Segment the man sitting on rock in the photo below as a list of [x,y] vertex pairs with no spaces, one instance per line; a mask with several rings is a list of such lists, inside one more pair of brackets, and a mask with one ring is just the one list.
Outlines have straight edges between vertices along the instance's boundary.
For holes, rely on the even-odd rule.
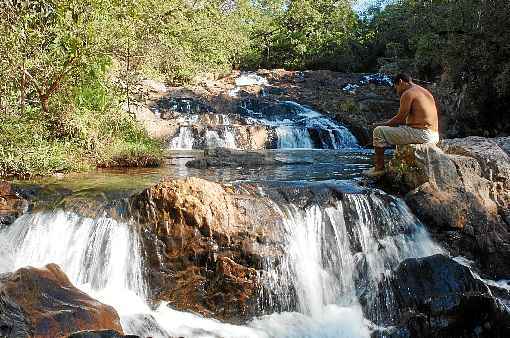
[[400,97],[400,108],[398,114],[391,119],[382,123],[377,123],[373,125],[377,127],[373,130],[373,145],[375,149],[375,167],[364,172],[365,175],[371,177],[378,177],[384,175],[384,148],[393,145],[436,143],[439,142],[438,125],[438,117],[437,110],[434,98],[428,90],[414,83],[409,75],[405,74],[398,74],[394,79],[394,85],[397,93]]

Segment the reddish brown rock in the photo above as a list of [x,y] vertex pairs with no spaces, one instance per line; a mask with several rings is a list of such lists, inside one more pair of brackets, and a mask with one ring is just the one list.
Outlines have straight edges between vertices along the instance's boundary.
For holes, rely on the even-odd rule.
[[9,182],[0,180],[0,225],[7,225],[12,223],[23,211],[26,207],[26,201],[22,198],[18,196],[14,190]]
[[30,267],[20,269],[15,272],[0,275],[0,336],[9,338],[20,337],[53,338],[65,337],[74,332],[84,330],[114,330],[122,334],[122,329],[118,315],[113,308],[99,302],[73,286],[63,271],[56,264],[48,264],[43,270]]
[[144,248],[149,269],[149,281],[155,300],[166,300],[178,309],[195,311],[204,315],[234,322],[239,322],[264,311],[257,306],[258,295],[263,283],[260,277],[266,260],[281,254],[279,239],[281,221],[269,200],[256,194],[250,186],[242,188],[220,184],[196,178],[174,180],[167,179],[132,198],[131,205],[133,212],[143,225]]

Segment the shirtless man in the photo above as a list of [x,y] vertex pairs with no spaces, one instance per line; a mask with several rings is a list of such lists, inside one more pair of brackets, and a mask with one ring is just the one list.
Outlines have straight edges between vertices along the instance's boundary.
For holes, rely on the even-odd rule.
[[393,145],[435,143],[439,142],[438,125],[438,116],[435,101],[431,93],[426,89],[412,82],[412,79],[407,74],[398,74],[394,79],[394,85],[397,93],[400,97],[400,108],[398,114],[391,119],[382,123],[373,124],[377,127],[373,130],[373,145],[375,149],[375,167],[364,172],[365,176],[374,177],[382,176],[384,173],[384,148]]

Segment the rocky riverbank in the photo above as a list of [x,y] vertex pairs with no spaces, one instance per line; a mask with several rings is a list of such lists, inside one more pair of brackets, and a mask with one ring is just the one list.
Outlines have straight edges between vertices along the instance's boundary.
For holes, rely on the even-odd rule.
[[[202,113],[213,112],[217,114],[237,114],[243,106],[249,109],[260,106],[270,106],[282,101],[294,101],[308,106],[335,119],[349,128],[363,146],[371,143],[372,123],[391,118],[398,111],[399,101],[389,81],[385,81],[385,75],[341,73],[323,70],[313,71],[288,71],[282,69],[260,70],[250,73],[254,80],[250,83],[241,83],[237,80],[243,73],[236,71],[220,79],[200,78],[195,85],[179,87],[168,87],[163,84],[150,80],[142,81],[137,90],[138,104],[133,105],[132,110],[153,137],[168,139],[176,135],[179,123],[175,119],[179,110],[179,100],[193,100],[191,108]],[[463,124],[462,109],[469,109],[465,104],[463,94],[454,92],[437,84],[419,82],[435,95],[440,113],[440,122],[441,134],[450,138],[468,135],[482,135],[484,131]],[[250,125],[241,120],[231,122],[238,126],[241,141],[243,149],[258,149],[269,147],[274,138],[270,130]],[[222,122],[210,120],[201,122],[221,130]],[[205,132],[199,128],[193,131],[195,137],[199,138]],[[256,139],[254,143],[250,145],[250,139]],[[477,114],[472,112],[470,119]]]
[[389,172],[385,179],[392,190],[405,194],[404,198],[413,211],[435,234],[438,239],[456,255],[461,255],[473,260],[485,274],[495,278],[508,278],[510,274],[510,161],[509,153],[510,137],[490,139],[479,137],[470,137],[462,139],[445,139],[437,146],[423,145],[399,146],[389,166]]

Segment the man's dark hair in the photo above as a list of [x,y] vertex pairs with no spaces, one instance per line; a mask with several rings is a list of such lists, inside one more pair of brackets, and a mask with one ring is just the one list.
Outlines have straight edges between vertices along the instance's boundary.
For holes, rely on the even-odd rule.
[[412,79],[408,74],[404,73],[400,73],[396,75],[393,80],[393,83],[396,84],[401,80],[404,82],[409,83],[413,80]]

